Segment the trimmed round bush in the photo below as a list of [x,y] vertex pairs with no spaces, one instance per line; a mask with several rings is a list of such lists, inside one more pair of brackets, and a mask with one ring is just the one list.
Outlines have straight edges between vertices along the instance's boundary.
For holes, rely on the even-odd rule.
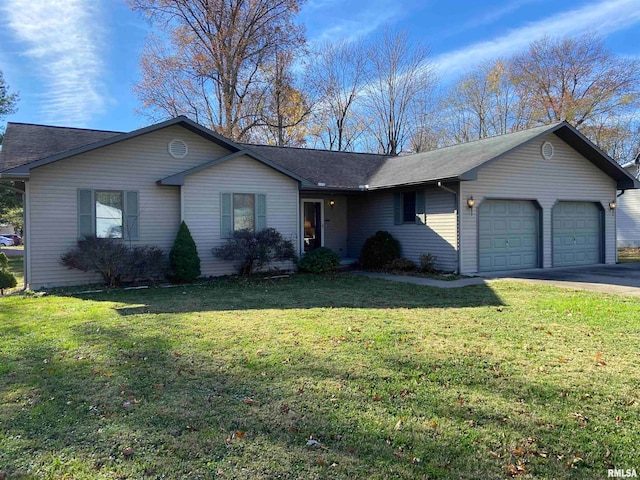
[[363,268],[367,270],[376,270],[381,269],[394,260],[399,258],[401,253],[401,247],[399,241],[392,236],[388,231],[378,231],[371,237],[366,240],[361,251],[359,261]]
[[298,263],[298,269],[303,272],[318,274],[335,272],[340,264],[340,257],[333,251],[326,247],[320,247],[304,254]]

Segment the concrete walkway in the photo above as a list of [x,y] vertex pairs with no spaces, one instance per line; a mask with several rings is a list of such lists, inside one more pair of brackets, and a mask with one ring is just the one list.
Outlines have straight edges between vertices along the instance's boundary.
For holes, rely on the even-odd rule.
[[419,277],[395,275],[380,273],[356,271],[350,273],[369,277],[440,288],[458,288],[467,286],[488,284],[498,281],[513,281],[581,290],[640,297],[640,263],[625,263],[614,265],[595,265],[579,267],[543,269],[538,269],[513,272],[496,272],[480,276],[463,278],[450,281]]

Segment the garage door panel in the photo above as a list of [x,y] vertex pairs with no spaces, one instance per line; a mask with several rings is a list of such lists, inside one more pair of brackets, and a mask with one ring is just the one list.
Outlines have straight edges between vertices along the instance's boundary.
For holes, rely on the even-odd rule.
[[595,203],[587,202],[558,202],[553,209],[552,213],[553,237],[553,266],[589,265],[601,262],[601,241],[602,237],[600,215],[600,210]]
[[487,200],[480,206],[478,215],[479,237],[479,271],[491,271],[532,268],[538,267],[538,236],[539,214],[535,205],[529,201],[507,200]]

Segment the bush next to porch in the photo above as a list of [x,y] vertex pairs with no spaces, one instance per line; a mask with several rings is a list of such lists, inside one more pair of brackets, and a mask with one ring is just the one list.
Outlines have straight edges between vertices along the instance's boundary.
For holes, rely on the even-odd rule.
[[401,251],[401,247],[399,241],[392,236],[388,231],[377,231],[374,235],[366,240],[361,251],[359,261],[363,268],[367,270],[376,270],[381,269],[394,260],[400,257]]
[[340,258],[334,251],[326,247],[319,247],[304,254],[298,263],[298,267],[300,271],[305,272],[318,274],[335,272],[340,264]]
[[239,274],[250,276],[257,270],[275,261],[296,261],[295,248],[291,240],[284,239],[281,233],[273,228],[267,228],[258,232],[254,232],[246,229],[234,231],[231,237],[227,242],[212,250],[214,255],[221,260],[233,262],[237,265]]

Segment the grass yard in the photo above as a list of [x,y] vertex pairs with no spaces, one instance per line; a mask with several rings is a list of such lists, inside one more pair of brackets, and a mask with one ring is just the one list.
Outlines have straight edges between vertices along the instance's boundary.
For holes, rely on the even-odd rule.
[[88,295],[59,292],[45,297],[12,296],[0,299],[0,468],[8,479],[241,478],[340,479],[439,478],[472,479],[536,478],[606,479],[608,468],[640,469],[640,395],[638,299],[515,283],[442,290],[346,275],[324,278],[306,276],[250,283],[220,280],[204,286],[110,292]]
[[618,248],[618,262],[621,263],[636,262],[640,261],[640,248]]

